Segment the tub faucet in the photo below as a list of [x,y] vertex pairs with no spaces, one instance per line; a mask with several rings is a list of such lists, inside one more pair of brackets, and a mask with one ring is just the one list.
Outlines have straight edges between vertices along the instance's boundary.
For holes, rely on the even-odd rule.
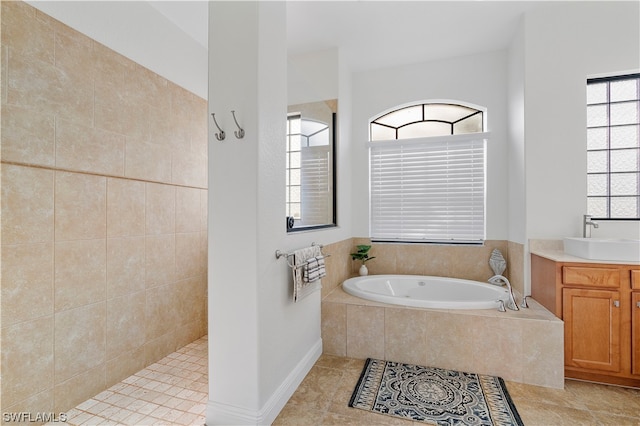
[[[597,229],[599,227],[598,223],[593,221],[591,215],[583,215],[583,238],[587,238],[587,230],[588,226],[592,226]],[[589,237],[591,237],[591,232],[589,232]]]
[[504,282],[507,286],[509,296],[509,300],[506,306],[510,309],[516,311],[520,309],[517,304],[514,296],[512,287],[508,279],[501,275],[494,275],[493,277],[489,278],[488,282],[495,285],[502,285]]

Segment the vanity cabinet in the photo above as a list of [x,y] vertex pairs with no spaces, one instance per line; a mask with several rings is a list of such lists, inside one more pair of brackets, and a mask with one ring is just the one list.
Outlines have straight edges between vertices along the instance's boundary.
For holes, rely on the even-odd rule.
[[563,262],[548,259],[532,253],[531,272],[532,297],[565,322],[564,348],[565,370],[566,377],[631,386],[640,387],[640,265]]

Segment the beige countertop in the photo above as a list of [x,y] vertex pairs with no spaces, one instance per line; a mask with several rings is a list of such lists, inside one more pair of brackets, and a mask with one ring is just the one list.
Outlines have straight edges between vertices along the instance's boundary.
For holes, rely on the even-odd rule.
[[591,264],[609,264],[632,265],[640,265],[640,262],[622,261],[600,260],[585,259],[567,254],[561,249],[553,248],[531,248],[530,252],[532,254],[558,262],[586,263]]

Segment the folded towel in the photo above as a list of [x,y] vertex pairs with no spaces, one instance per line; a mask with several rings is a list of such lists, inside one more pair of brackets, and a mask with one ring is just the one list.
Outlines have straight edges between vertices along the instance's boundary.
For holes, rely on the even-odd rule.
[[319,281],[319,278],[312,281],[306,281],[304,277],[305,275],[305,270],[308,270],[308,265],[307,261],[319,257],[323,257],[319,246],[312,246],[294,251],[293,256],[293,265],[292,269],[294,293],[294,301],[297,301],[309,293],[302,294],[305,289],[314,281]]
[[327,275],[326,274],[324,256],[320,255],[307,260],[307,263],[303,269],[303,281],[308,283],[316,281]]

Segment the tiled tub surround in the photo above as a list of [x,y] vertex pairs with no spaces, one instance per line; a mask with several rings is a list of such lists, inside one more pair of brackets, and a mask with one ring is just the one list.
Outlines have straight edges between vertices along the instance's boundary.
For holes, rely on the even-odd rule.
[[500,312],[493,310],[441,310],[403,307],[368,301],[347,294],[340,288],[335,288],[322,302],[322,326],[323,354],[356,358],[376,358],[500,376],[510,381],[561,389],[564,384],[563,349],[563,323],[535,301],[531,301],[529,310]]
[[207,161],[207,102],[21,2],[1,2],[2,199],[1,396],[3,412],[61,412],[94,395],[206,333]]
[[[438,310],[402,307],[369,301],[349,295],[342,290],[341,283],[347,278],[357,275],[358,263],[350,260],[349,255],[358,244],[371,244],[370,239],[354,238],[325,246],[325,253],[331,253],[332,257],[327,258],[329,275],[323,279],[322,323],[323,352],[328,355],[362,358],[371,357],[497,375],[511,381],[562,389],[564,383],[563,360],[563,323],[535,301],[531,301],[529,310],[500,312],[493,310]],[[373,244],[370,254],[377,258],[367,263],[370,274],[407,274],[445,276],[484,281],[493,274],[487,262],[492,251],[495,247],[502,252],[508,264],[505,274],[510,280],[522,283],[522,279],[510,276],[509,269],[520,270],[523,248],[520,244],[504,241],[487,241],[483,247],[469,246]]]

